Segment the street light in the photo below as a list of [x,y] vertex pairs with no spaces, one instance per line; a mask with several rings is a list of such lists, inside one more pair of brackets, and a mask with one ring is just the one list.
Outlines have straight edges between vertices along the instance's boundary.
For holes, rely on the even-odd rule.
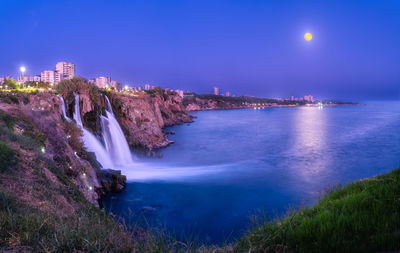
[[21,76],[22,78],[21,77],[22,81],[21,79],[21,84],[24,84],[24,80],[25,82],[24,78],[24,74],[26,70],[25,66],[21,66],[20,69],[20,70],[22,74]]

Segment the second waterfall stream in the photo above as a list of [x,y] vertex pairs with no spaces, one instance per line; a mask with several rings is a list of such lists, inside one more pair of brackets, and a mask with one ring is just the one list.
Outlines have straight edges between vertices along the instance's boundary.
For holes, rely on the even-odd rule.
[[111,104],[107,96],[105,96],[107,102],[106,117],[101,115],[102,134],[106,150],[113,160],[117,165],[127,165],[133,163],[130,150],[127,141],[123,132],[118,122],[115,117],[114,113],[113,113]]
[[[106,116],[101,116],[102,136],[105,146],[101,142],[99,139],[88,130],[83,127],[80,112],[80,103],[79,94],[75,94],[75,105],[73,117],[78,127],[82,128],[83,134],[83,141],[86,148],[89,152],[94,152],[97,159],[104,169],[108,168],[115,169],[121,169],[123,167],[131,165],[133,162],[128,144],[120,126],[113,113],[111,105],[107,96],[105,97],[107,102]],[[64,100],[60,98],[62,103],[63,111],[65,111],[65,105]],[[65,114],[64,115],[65,120],[70,120]]]

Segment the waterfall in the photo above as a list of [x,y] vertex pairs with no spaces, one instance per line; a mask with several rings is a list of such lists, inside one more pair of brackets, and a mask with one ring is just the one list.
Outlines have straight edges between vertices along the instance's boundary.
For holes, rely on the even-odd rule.
[[75,94],[75,106],[74,110],[73,117],[76,122],[78,126],[82,128],[83,126],[80,114],[80,103],[79,94]]
[[102,134],[106,150],[110,155],[114,162],[119,165],[125,165],[133,163],[131,154],[128,143],[122,130],[118,122],[115,117],[109,100],[107,96],[105,96],[107,103],[106,116],[108,117],[101,116]]
[[[106,117],[101,115],[102,133],[105,146],[88,130],[83,127],[80,111],[80,103],[79,94],[75,94],[75,108],[73,117],[78,127],[82,129],[84,146],[89,152],[95,152],[96,158],[103,168],[117,168],[123,166],[131,165],[133,163],[129,147],[121,128],[116,119],[112,110],[110,102],[107,96],[106,97],[107,102]],[[59,95],[59,97],[62,103],[63,113],[64,118],[68,121],[73,121],[65,115],[65,105],[63,97]]]
[[87,150],[91,152],[94,152],[97,160],[102,166],[104,168],[114,168],[114,166],[110,156],[105,149],[101,143],[91,132],[84,128],[82,122],[80,114],[79,98],[79,94],[75,94],[75,109],[73,117],[77,124],[82,130],[83,134],[83,139],[84,145]]
[[60,95],[58,95],[58,96],[62,103],[62,110],[63,116],[66,121],[71,122],[72,120],[66,115],[66,111],[65,104],[63,97]]

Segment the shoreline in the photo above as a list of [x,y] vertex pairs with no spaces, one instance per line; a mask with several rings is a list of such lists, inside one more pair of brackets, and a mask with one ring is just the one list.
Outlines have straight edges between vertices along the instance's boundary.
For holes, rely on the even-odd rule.
[[[313,105],[281,105],[261,106],[256,106],[236,107],[229,107],[211,108],[191,109],[187,109],[188,112],[207,111],[216,110],[226,110],[245,109],[257,109],[276,108],[284,108],[303,107],[319,107],[319,106],[315,104]],[[347,106],[365,106],[370,104],[366,104],[352,103],[354,104],[349,103],[347,104],[326,104],[322,105],[322,108],[327,107]],[[376,104],[376,106],[378,105],[380,104]]]

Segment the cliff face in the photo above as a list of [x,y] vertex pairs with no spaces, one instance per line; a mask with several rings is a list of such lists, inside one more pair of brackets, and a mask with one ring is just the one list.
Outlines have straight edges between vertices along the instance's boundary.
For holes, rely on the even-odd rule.
[[[61,102],[56,95],[48,93],[39,93],[35,95],[26,95],[24,103],[19,95],[15,96],[20,102],[9,104],[0,102],[0,107],[3,118],[8,118],[13,123],[6,128],[3,128],[3,133],[7,133],[0,139],[15,150],[19,154],[18,159],[18,172],[22,175],[12,183],[9,185],[18,184],[18,188],[8,190],[17,191],[27,199],[31,198],[34,203],[40,203],[40,201],[35,202],[35,191],[31,192],[24,187],[32,187],[33,182],[21,183],[16,183],[22,180],[37,178],[41,175],[49,182],[48,188],[56,187],[61,190],[71,191],[71,187],[76,187],[84,196],[87,200],[98,206],[99,193],[103,189],[97,177],[96,169],[88,162],[92,159],[91,154],[84,151],[83,146],[80,140],[81,131],[75,127],[72,123],[65,122],[62,118]],[[56,197],[60,202],[59,205],[71,206],[65,200],[64,196],[61,194]],[[14,181],[10,179],[9,183]],[[67,183],[72,181],[73,184]]]
[[[162,129],[164,127],[188,122],[192,122],[192,116],[188,114],[183,104],[182,98],[176,92],[170,92],[160,89],[148,93],[139,93],[135,94],[129,93],[105,92],[109,99],[117,119],[123,130],[128,142],[131,147],[142,147],[148,149],[152,149],[164,147],[172,143],[167,137]],[[79,89],[81,116],[83,121],[83,125],[97,135],[101,136],[101,125],[99,116],[104,114],[107,103],[102,93],[95,97],[90,89]],[[64,95],[69,116],[72,117],[74,109],[75,101],[74,97],[72,93]]]
[[114,111],[128,141],[129,145],[134,146],[144,147],[148,149],[160,148],[168,145],[173,142],[168,140],[162,129],[163,127],[188,122],[192,122],[192,118],[186,111],[182,103],[182,98],[178,95],[173,93],[169,94],[163,93],[161,94],[157,93],[150,95],[146,94],[141,96],[124,95],[119,93],[111,93],[109,96]]

